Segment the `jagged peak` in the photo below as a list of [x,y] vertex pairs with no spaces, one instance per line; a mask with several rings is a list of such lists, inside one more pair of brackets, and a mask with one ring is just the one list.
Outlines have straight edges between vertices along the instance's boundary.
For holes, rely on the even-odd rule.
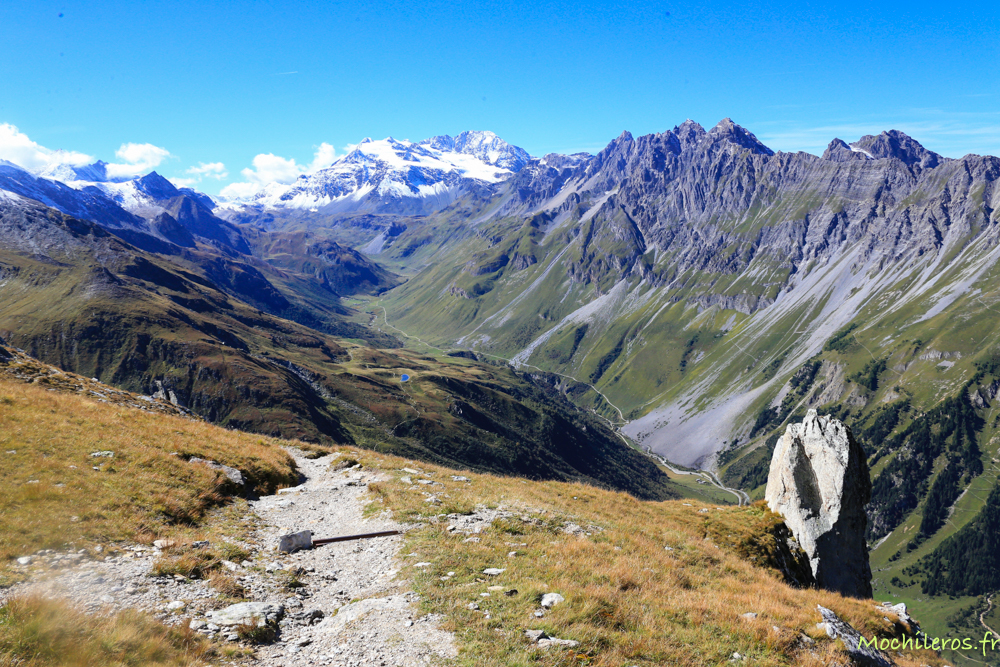
[[156,185],[173,187],[171,183],[164,177],[154,170],[143,176],[136,179],[137,182],[146,185]]
[[439,135],[422,140],[418,145],[426,146],[435,150],[453,150],[455,146],[455,139],[449,135]]
[[456,138],[456,140],[466,138],[466,139],[473,138],[495,139],[499,139],[497,134],[488,130],[470,130],[461,132]]
[[875,159],[897,158],[908,166],[917,165],[924,168],[933,168],[947,159],[936,153],[925,148],[919,142],[903,132],[894,129],[882,132],[878,135],[867,135],[848,145],[854,150],[862,150]]
[[688,119],[681,124],[673,129],[672,132],[677,138],[682,149],[695,146],[703,140],[707,133],[703,127],[695,121]]
[[873,158],[864,151],[853,148],[846,142],[839,138],[834,138],[830,143],[822,155],[822,159],[837,162],[844,162],[854,160],[867,160]]
[[141,191],[157,199],[169,199],[181,194],[179,190],[167,179],[162,176],[155,171],[150,172],[150,173],[135,179],[136,188]]
[[702,125],[696,121],[692,119],[688,118],[682,123],[674,128],[676,132],[676,130],[687,130],[692,129],[696,131],[705,131]]
[[731,118],[726,117],[708,132],[708,136],[716,138],[723,139],[741,146],[759,154],[768,155],[773,155],[775,152],[758,140],[754,134],[736,123]]

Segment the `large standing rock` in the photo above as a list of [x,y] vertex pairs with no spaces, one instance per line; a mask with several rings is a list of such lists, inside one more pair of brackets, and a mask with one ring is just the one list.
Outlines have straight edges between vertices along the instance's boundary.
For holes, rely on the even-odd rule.
[[802,424],[790,424],[776,446],[771,462],[765,496],[771,510],[784,516],[786,523],[809,558],[815,579],[820,587],[854,597],[871,598],[871,573],[865,537],[867,518],[863,509],[872,495],[869,471],[863,450],[843,423],[830,417],[819,417],[815,410],[809,410]]

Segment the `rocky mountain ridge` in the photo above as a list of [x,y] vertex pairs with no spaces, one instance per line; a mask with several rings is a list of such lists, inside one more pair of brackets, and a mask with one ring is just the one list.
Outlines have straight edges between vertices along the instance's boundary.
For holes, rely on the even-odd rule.
[[[484,200],[468,197],[425,219],[414,219],[373,257],[409,277],[380,300],[395,326],[438,347],[465,348],[573,379],[573,400],[606,416],[639,444],[683,465],[716,468],[728,483],[761,497],[772,453],[787,424],[800,420],[813,408],[848,424],[869,460],[873,485],[867,520],[876,595],[892,595],[919,609],[929,581],[960,581],[964,574],[945,574],[954,548],[942,544],[978,516],[976,526],[987,526],[1000,436],[990,397],[1000,352],[995,320],[1000,304],[998,157],[942,158],[899,131],[889,131],[850,143],[835,139],[823,156],[773,152],[733,123],[724,121],[709,131],[691,121],[661,134],[634,137],[626,132],[591,159],[533,161]],[[938,628],[987,611],[986,601],[956,597],[931,625]],[[374,234],[352,227],[360,247]]]
[[[842,161],[828,157],[837,153],[835,141],[826,159],[804,154],[773,153],[751,134],[727,119],[708,132],[691,121],[664,134],[634,138],[626,132],[592,159],[560,169],[533,161],[498,192],[486,206],[492,212],[476,224],[479,237],[491,237],[485,227],[510,228],[516,220],[533,220],[544,231],[529,240],[521,267],[538,262],[542,271],[560,258],[550,280],[569,279],[568,290],[589,293],[577,302],[584,308],[618,288],[661,304],[681,300],[688,305],[752,316],[781,300],[784,304],[772,312],[803,308],[805,301],[827,300],[831,284],[846,280],[867,295],[882,288],[867,277],[874,267],[888,268],[899,280],[906,274],[923,276],[895,306],[927,296],[935,280],[914,266],[923,263],[933,271],[942,267],[929,259],[967,248],[970,254],[987,252],[995,235],[995,182],[1000,172],[1000,159],[970,155],[960,160],[944,160],[897,131],[855,142],[874,156]],[[863,298],[830,306],[838,312],[813,320],[817,330],[796,360],[806,360],[837,327],[853,318]],[[469,321],[467,331],[490,336],[490,346],[516,352],[487,317],[524,296],[511,290],[485,318]],[[477,294],[461,284],[460,273],[493,274],[497,255],[479,244],[484,261],[472,268],[452,262],[454,294]],[[417,288],[415,282],[439,277],[429,272],[409,282],[408,292]],[[524,319],[550,309],[548,304],[533,304],[536,313],[523,313]],[[530,355],[544,354],[545,341],[536,341]],[[459,328],[452,340],[470,343]],[[496,320],[509,330],[510,316]],[[551,323],[537,332],[541,336],[552,331]],[[560,317],[577,317],[567,308]],[[406,232],[393,242],[406,243]]]

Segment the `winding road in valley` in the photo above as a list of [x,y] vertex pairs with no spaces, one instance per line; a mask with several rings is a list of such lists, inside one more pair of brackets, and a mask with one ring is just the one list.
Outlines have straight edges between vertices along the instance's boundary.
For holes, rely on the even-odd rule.
[[670,463],[663,457],[650,451],[646,451],[648,455],[656,459],[662,465],[675,474],[682,475],[694,475],[721,490],[735,495],[740,506],[748,505],[752,502],[749,496],[744,490],[727,487],[720,481],[714,472],[705,470],[695,471],[679,469]]

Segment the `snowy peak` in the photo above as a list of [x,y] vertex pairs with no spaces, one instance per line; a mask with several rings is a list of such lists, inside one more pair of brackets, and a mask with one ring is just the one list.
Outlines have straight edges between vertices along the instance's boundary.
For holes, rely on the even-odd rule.
[[411,213],[428,213],[448,205],[466,188],[475,183],[493,184],[507,179],[531,161],[527,152],[506,142],[492,132],[470,131],[455,136],[441,135],[415,143],[390,137],[380,140],[364,139],[347,154],[335,160],[330,166],[300,177],[290,184],[269,183],[250,196],[229,199],[222,207],[232,209],[250,207],[255,209],[282,208],[318,210],[333,212],[393,210]]
[[466,131],[453,138],[447,135],[442,135],[421,141],[420,145],[435,151],[470,155],[488,165],[496,166],[511,172],[515,173],[525,166],[531,159],[529,154],[521,148],[509,144],[494,133],[489,131]]
[[525,166],[531,159],[527,152],[520,148],[509,144],[490,131],[466,131],[457,136],[454,143],[457,152],[474,156],[486,163],[515,173]]
[[447,135],[438,136],[415,143],[405,140],[401,141],[390,137],[377,141],[367,138],[355,146],[351,152],[336,161],[328,168],[317,173],[337,168],[342,164],[365,164],[376,165],[392,169],[404,169],[414,167],[458,173],[463,176],[489,182],[497,182],[508,177],[530,161],[530,156],[521,148],[509,144],[490,132],[464,132],[453,138]]
[[107,163],[99,159],[98,161],[88,165],[76,166],[70,164],[60,163],[54,164],[37,173],[40,177],[58,181],[69,184],[75,182],[98,183],[119,183],[127,181],[129,177],[109,177],[107,170]]

